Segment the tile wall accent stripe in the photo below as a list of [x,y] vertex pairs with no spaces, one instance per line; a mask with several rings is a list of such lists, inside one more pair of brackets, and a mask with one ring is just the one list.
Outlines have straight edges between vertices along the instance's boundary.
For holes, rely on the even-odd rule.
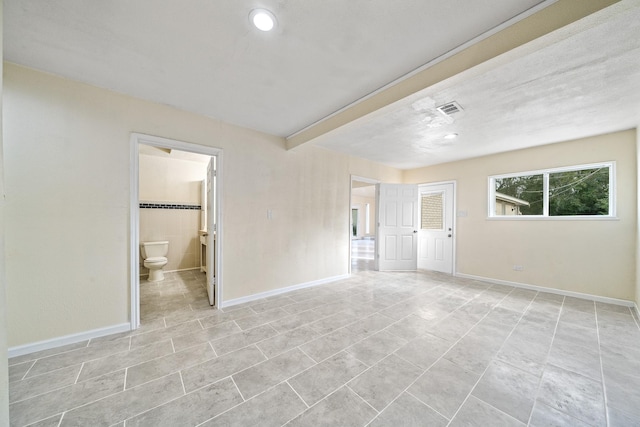
[[157,203],[141,202],[139,205],[140,208],[151,209],[171,209],[192,210],[201,210],[201,205],[175,204],[177,203]]

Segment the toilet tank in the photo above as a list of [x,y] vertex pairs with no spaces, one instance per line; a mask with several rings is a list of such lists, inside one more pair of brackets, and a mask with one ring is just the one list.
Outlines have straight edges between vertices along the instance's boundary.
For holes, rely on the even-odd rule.
[[169,241],[156,241],[154,242],[141,242],[141,253],[144,259],[155,257],[166,257],[168,251]]

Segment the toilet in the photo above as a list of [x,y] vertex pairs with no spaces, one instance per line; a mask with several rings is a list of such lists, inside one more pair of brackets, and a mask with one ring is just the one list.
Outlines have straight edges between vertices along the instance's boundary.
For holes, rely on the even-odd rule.
[[166,256],[168,252],[169,241],[157,241],[155,242],[141,242],[141,253],[144,260],[143,266],[149,269],[148,281],[152,282],[156,282],[164,280],[164,273],[162,269],[168,263]]

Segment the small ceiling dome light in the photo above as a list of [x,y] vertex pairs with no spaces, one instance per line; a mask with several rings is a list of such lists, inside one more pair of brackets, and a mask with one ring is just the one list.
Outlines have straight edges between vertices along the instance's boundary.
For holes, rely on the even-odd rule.
[[456,133],[451,133],[444,136],[445,139],[450,140],[454,139],[458,137],[458,134]]
[[274,28],[276,24],[276,20],[275,15],[271,12],[265,9],[253,9],[249,15],[250,22],[258,29],[265,32],[270,31]]

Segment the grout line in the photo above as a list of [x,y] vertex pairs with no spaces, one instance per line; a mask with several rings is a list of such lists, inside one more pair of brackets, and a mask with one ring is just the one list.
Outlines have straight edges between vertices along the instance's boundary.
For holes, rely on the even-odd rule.
[[77,375],[76,376],[74,383],[73,383],[74,385],[77,384],[81,374],[86,362],[82,362],[81,367]]
[[63,412],[57,425],[59,427],[62,425],[62,421],[64,417],[65,413],[66,415],[66,410],[65,412]]
[[229,377],[233,383],[241,397],[243,401],[244,402],[248,401],[247,400],[244,396],[242,392],[240,390],[238,386],[233,377],[233,375],[230,375]]
[[37,359],[35,360],[34,360],[30,367],[27,370],[24,374],[19,381],[21,381],[25,379],[31,370],[35,365],[38,359]]
[[182,373],[182,371],[178,371],[178,373],[180,377],[181,382],[184,394],[185,395],[187,394],[186,389],[183,378]]
[[298,392],[289,382],[289,379],[294,378],[292,377],[284,381],[284,382],[288,383],[287,384],[301,400],[306,406],[308,410],[310,408],[309,404],[306,401]]
[[[452,421],[453,417],[451,419],[440,412],[419,398],[409,391],[407,389],[406,393],[420,402],[432,410],[437,414],[441,416],[445,419],[447,420],[447,424],[448,424]],[[459,406],[461,407],[464,403]]]
[[219,357],[211,341],[208,341],[208,343],[210,347],[214,353],[214,355],[217,357],[215,358]]
[[[174,337],[171,337],[169,340],[171,344],[173,353],[174,355],[176,352],[175,346],[173,340]],[[194,346],[195,348],[195,345]]]
[[608,402],[606,384],[605,385],[604,369],[602,360],[602,356],[600,334],[600,328],[598,320],[598,312],[596,304],[594,304],[595,314],[596,329],[596,333],[598,345],[598,353],[600,365],[600,370],[602,389],[603,393],[605,422],[606,426],[610,426],[610,422],[608,412]]
[[126,386],[127,382],[128,368],[129,367],[125,368],[125,374],[123,384],[123,392],[126,391]]
[[351,391],[352,392],[366,404],[376,412],[376,415],[380,414],[381,411],[379,411],[375,408],[365,399],[361,396],[354,390],[348,385],[348,381],[343,387],[345,387]]

